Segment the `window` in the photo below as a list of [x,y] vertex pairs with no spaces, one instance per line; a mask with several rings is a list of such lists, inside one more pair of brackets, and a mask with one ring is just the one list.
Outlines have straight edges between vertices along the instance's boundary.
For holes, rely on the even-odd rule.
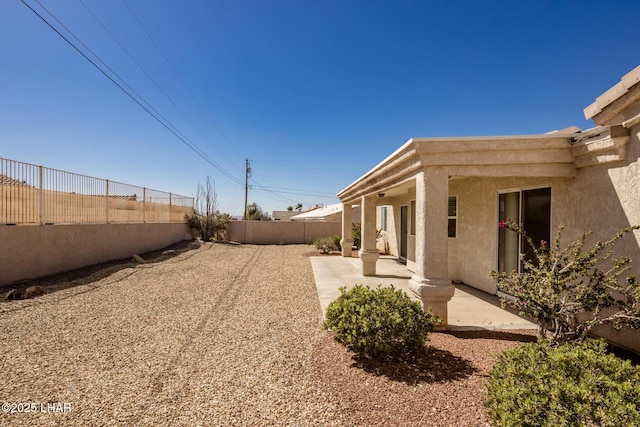
[[450,196],[448,199],[448,238],[457,238],[457,196]]
[[[520,223],[536,245],[543,241],[550,242],[551,212],[551,188],[535,189],[518,191],[499,194],[499,221],[505,221],[509,219]],[[502,272],[521,271],[522,267],[519,254],[524,253],[528,260],[533,258],[533,251],[528,244],[514,231],[500,228],[498,239],[498,270]]]
[[413,200],[410,203],[410,235],[414,235],[415,237],[416,231],[416,202],[417,201]]
[[387,206],[384,206],[380,208],[380,229],[383,231],[387,231]]

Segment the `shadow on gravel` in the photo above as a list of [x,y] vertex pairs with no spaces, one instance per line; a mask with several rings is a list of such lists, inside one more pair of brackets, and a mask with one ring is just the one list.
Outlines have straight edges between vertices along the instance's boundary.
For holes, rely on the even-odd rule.
[[[19,295],[23,295],[28,288],[39,288],[37,294],[46,294],[99,281],[125,269],[132,268],[139,264],[133,261],[131,257],[126,259],[97,264],[66,272],[56,274],[37,279],[27,280],[9,285],[0,286],[0,303],[5,302],[9,302],[13,299],[5,296],[14,289]],[[188,247],[190,241],[183,241],[159,250],[146,253],[140,256],[145,260],[144,265],[151,265],[165,261],[178,255],[193,250]],[[169,250],[176,251],[169,255],[162,255],[162,253]],[[29,299],[28,295],[18,299]]]
[[[480,330],[478,331],[445,331],[441,332],[455,337],[461,339],[486,339],[507,341],[520,342],[537,342],[538,336],[531,331],[531,334],[526,334],[501,330]],[[640,354],[634,352],[617,346],[609,342],[608,351],[609,352],[622,359],[628,360],[633,364],[640,367]]]
[[537,336],[533,333],[529,334],[515,332],[511,332],[504,330],[475,330],[473,331],[442,331],[441,333],[453,336],[460,339],[484,339],[519,342],[534,342],[537,340]]
[[357,355],[353,356],[353,366],[377,376],[384,376],[393,381],[405,383],[409,385],[415,385],[423,383],[440,383],[461,380],[469,377],[478,371],[469,360],[465,359],[450,352],[432,347],[425,347],[423,352],[416,354],[397,356],[384,361]]

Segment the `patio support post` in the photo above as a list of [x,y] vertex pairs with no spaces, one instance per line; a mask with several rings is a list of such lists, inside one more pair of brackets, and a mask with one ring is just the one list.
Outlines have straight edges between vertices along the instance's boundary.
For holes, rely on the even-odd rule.
[[352,232],[352,207],[351,203],[343,203],[342,208],[342,238],[340,242],[342,250],[342,257],[352,257],[352,249],[353,245]]
[[442,320],[439,326],[447,326],[447,304],[454,294],[455,288],[448,277],[448,177],[446,171],[428,168],[418,174],[416,178],[416,270],[409,282],[409,288],[421,299],[424,309],[431,308],[432,312],[439,316]]
[[376,272],[376,262],[379,257],[376,245],[376,201],[375,196],[362,196],[361,201],[361,248],[359,252],[359,256],[362,261],[362,274],[365,276],[375,276]]

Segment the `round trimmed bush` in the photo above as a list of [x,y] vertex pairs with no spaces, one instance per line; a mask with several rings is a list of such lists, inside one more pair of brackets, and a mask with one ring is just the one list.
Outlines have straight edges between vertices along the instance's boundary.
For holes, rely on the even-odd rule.
[[375,290],[367,286],[357,285],[347,291],[344,287],[340,288],[341,295],[328,305],[323,328],[333,331],[335,339],[350,350],[360,354],[376,357],[385,357],[395,354],[422,350],[428,334],[439,319],[430,312],[423,311],[420,303],[412,300],[403,291],[379,285]]
[[588,340],[578,344],[567,344],[554,348],[543,341],[523,345],[519,348],[505,351],[500,355],[490,374],[487,387],[488,397],[485,403],[496,425],[503,426],[625,426],[640,425],[640,412],[637,405],[640,400],[640,367],[606,352],[606,343],[601,340]]

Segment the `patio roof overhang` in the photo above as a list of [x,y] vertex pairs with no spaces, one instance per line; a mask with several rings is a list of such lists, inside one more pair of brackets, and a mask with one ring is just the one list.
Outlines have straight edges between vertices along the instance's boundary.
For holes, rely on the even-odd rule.
[[414,184],[416,174],[426,168],[436,168],[445,169],[450,177],[460,176],[539,177],[570,177],[576,174],[571,138],[576,138],[577,132],[559,133],[535,135],[431,138],[412,138],[397,150],[337,195],[343,203],[356,203],[361,197],[385,193],[385,197],[401,193]]

